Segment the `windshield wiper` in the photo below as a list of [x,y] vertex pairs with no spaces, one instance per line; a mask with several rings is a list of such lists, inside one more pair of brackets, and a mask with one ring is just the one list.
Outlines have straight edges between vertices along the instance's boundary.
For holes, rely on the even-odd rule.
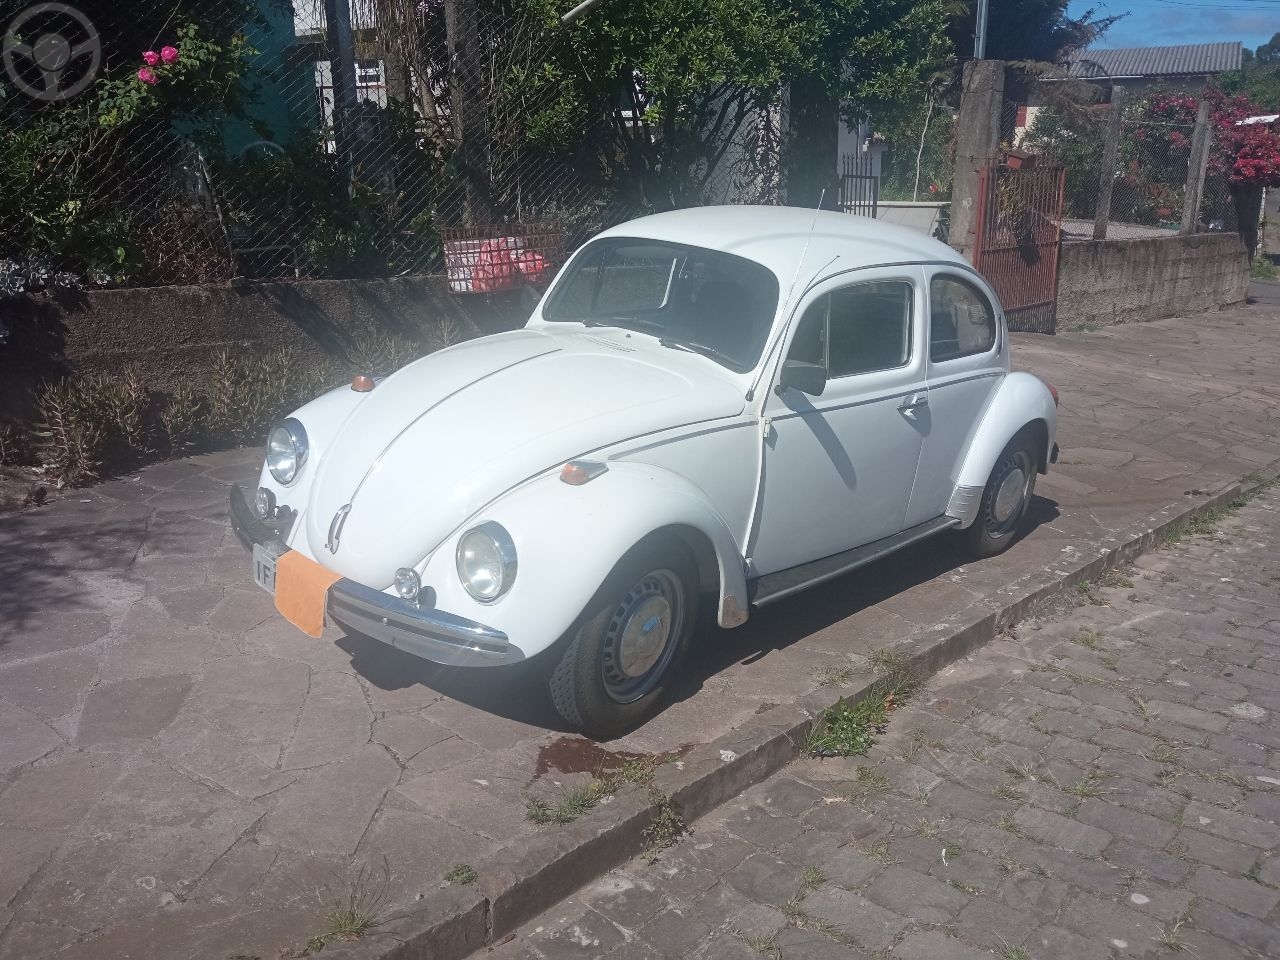
[[737,369],[740,365],[738,360],[711,346],[695,341],[663,336],[659,341],[662,346],[674,349],[681,349],[705,356],[733,369]]
[[581,321],[587,327],[617,327],[635,329],[643,332],[647,330],[662,329],[663,325],[655,321],[627,315],[616,315],[600,317],[589,317]]

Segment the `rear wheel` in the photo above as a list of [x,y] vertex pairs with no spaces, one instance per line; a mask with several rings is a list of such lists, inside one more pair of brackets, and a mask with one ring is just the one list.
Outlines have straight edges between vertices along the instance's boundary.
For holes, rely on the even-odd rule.
[[979,558],[997,555],[1006,549],[1016,540],[1034,492],[1039,454],[1034,436],[1029,430],[1016,434],[997,459],[985,487],[978,516],[972,525],[962,532],[969,552]]
[[686,652],[693,632],[698,603],[698,581],[695,561],[687,548],[676,540],[638,547],[619,563],[566,637],[561,656],[549,679],[550,698],[562,718],[596,739],[611,739],[633,730],[651,714],[666,692],[670,676]]

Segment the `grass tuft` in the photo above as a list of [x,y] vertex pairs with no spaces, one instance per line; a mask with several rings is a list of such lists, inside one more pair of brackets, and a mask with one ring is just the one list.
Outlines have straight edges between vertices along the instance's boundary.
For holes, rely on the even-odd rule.
[[376,871],[364,864],[349,880],[343,895],[324,906],[320,914],[326,926],[325,933],[306,942],[308,950],[316,952],[314,941],[330,942],[359,940],[373,927],[379,923],[389,899],[391,880],[389,864],[384,857],[381,870]]
[[443,879],[446,884],[453,885],[468,885],[476,881],[478,875],[475,869],[468,864],[460,863],[455,865],[445,873]]
[[781,960],[782,955],[776,937],[772,935],[751,935],[739,930],[735,930],[734,935],[739,941],[755,952],[772,960]]

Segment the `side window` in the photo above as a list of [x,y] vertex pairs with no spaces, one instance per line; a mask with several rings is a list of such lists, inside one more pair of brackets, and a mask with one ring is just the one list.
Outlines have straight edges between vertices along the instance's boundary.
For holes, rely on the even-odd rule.
[[934,275],[930,287],[930,360],[938,362],[986,352],[994,347],[996,336],[995,313],[987,297],[973,284],[958,277],[946,275]]
[[903,366],[910,361],[913,289],[909,281],[894,280],[859,283],[826,294],[809,306],[798,325],[789,354],[790,359],[825,365],[831,379]]

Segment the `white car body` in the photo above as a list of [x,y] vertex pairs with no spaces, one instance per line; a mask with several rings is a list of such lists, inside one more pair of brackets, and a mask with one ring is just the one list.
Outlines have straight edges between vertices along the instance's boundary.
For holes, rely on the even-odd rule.
[[[396,604],[395,571],[412,567],[432,594],[431,608],[506,638],[500,655],[458,642],[423,644],[403,635],[377,637],[442,663],[489,665],[531,658],[555,644],[577,619],[621,557],[654,531],[673,531],[697,557],[702,590],[714,593],[721,627],[743,624],[753,603],[778,598],[939,529],[972,525],[997,457],[1018,431],[1033,427],[1039,471],[1047,470],[1056,430],[1056,399],[1039,379],[1009,370],[1009,341],[1002,310],[991,287],[952,249],[920,234],[856,216],[787,208],[734,206],[691,209],[634,220],[606,231],[574,255],[609,237],[655,240],[723,251],[764,266],[778,280],[778,302],[758,361],[741,373],[698,353],[669,348],[641,330],[547,319],[543,313],[574,264],[561,271],[523,329],[465,342],[415,361],[363,393],[344,387],[319,397],[292,414],[305,428],[310,448],[295,478],[282,485],[264,465],[259,485],[295,514],[282,544]],[[775,387],[799,317],[829,291],[875,280],[910,284],[909,361],[892,369],[830,379],[820,397]],[[995,315],[994,344],[986,351],[941,362],[930,360],[931,282],[935,276],[955,277],[987,299]],[[497,601],[480,602],[464,589],[454,562],[460,536],[487,521],[506,528],[519,560],[513,583]],[[578,459],[608,467],[582,486],[561,482],[562,467]]]

